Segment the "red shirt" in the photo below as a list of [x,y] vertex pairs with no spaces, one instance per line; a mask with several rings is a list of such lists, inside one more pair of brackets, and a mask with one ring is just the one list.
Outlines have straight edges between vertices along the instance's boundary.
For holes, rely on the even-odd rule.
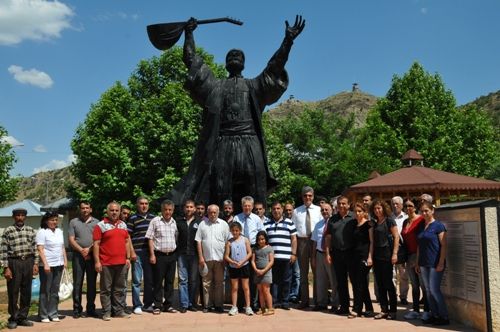
[[418,216],[411,224],[409,227],[405,227],[409,219],[406,219],[403,224],[403,229],[402,227],[401,235],[405,244],[409,254],[413,254],[417,252],[417,246],[418,248],[417,239],[417,235],[421,229],[423,224],[424,224],[424,220],[423,216]]
[[106,218],[105,218],[97,224],[93,232],[93,241],[100,241],[99,250],[99,256],[100,262],[103,266],[116,265],[121,265],[126,263],[126,243],[128,235],[127,225],[120,219],[115,225]]

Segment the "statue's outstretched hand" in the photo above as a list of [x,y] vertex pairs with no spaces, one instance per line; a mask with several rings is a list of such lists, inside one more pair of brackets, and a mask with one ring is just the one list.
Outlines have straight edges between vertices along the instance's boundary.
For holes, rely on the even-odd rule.
[[296,15],[296,17],[295,22],[293,26],[290,26],[288,21],[285,21],[286,26],[286,30],[285,35],[287,39],[289,39],[293,40],[301,33],[305,26],[305,19],[303,19],[301,15]]
[[197,20],[195,18],[191,17],[187,22],[184,28],[186,32],[190,32],[194,31],[197,27]]

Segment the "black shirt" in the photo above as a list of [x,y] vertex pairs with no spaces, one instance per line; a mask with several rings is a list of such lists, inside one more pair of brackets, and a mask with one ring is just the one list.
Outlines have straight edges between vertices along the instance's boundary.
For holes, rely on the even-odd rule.
[[366,221],[365,223],[360,226],[356,225],[353,236],[355,244],[354,246],[354,250],[357,257],[362,260],[367,260],[369,252],[370,242],[369,231],[372,226],[370,221]]
[[357,220],[353,216],[352,212],[349,211],[346,216],[342,217],[337,213],[330,218],[328,222],[328,226],[326,234],[331,235],[331,244],[330,248],[337,250],[344,251],[349,250],[353,248],[355,243],[354,240],[354,230],[357,224]]
[[177,245],[177,251],[178,255],[197,255],[197,245],[195,240],[196,233],[200,222],[197,218],[193,218],[193,219],[188,226],[187,219],[184,217],[177,221],[178,234]]
[[391,218],[387,218],[380,224],[374,219],[374,228],[373,232],[374,238],[374,258],[380,260],[389,261],[391,260],[392,252],[393,248],[389,248],[389,243],[388,236],[392,236],[391,231],[392,227],[397,227],[396,222]]

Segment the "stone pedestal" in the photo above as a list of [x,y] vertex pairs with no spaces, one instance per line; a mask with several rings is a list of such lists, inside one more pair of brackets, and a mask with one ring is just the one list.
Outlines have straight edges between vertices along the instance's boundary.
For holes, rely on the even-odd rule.
[[446,268],[442,284],[442,290],[446,297],[450,318],[482,331],[500,331],[500,243],[499,223],[500,203],[496,200],[483,200],[442,205],[436,209],[435,218],[446,225],[448,250],[447,251]]

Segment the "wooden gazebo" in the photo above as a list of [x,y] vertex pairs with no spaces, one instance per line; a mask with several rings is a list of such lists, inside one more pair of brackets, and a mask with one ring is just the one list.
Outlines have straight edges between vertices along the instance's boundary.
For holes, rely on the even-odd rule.
[[419,160],[421,165],[423,157],[414,150],[407,151],[402,159],[408,162],[409,166],[400,169],[387,174],[372,178],[364,182],[352,186],[344,193],[353,200],[357,200],[361,196],[367,193],[371,194],[373,198],[379,198],[388,200],[397,195],[403,197],[419,197],[423,192],[434,196],[436,206],[449,202],[463,201],[493,198],[500,201],[500,182],[466,176],[415,165]]

